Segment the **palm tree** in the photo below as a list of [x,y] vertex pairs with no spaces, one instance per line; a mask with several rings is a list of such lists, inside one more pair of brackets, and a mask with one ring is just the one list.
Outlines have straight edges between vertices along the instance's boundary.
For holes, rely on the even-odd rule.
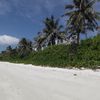
[[10,45],[6,48],[6,52],[11,52],[12,51],[12,47]]
[[32,42],[26,39],[27,38],[22,38],[19,43],[18,45],[18,49],[20,57],[24,57],[27,56],[31,51],[32,53]]
[[40,32],[38,32],[38,36],[34,38],[34,41],[33,48],[37,48],[35,49],[39,50],[43,47],[44,43],[44,42],[46,39],[46,35]]
[[48,43],[48,45],[53,45],[57,44],[55,43],[56,39],[57,39],[61,36],[60,32],[61,33],[60,31],[62,27],[62,25],[59,25],[59,19],[55,20],[57,19],[53,19],[55,18],[52,16],[49,18],[47,17],[44,22],[45,26],[44,30],[42,31],[47,34],[45,34],[46,40]]
[[13,48],[12,50],[12,48],[10,44],[6,49],[5,53],[7,56],[11,56]]
[[67,22],[67,28],[68,32],[67,30],[68,33],[73,35],[73,34],[77,35],[77,44],[79,44],[80,36],[81,33],[85,33],[86,35],[86,31],[89,30],[94,31],[98,26],[97,20],[99,20],[100,18],[99,13],[100,15],[100,13],[96,12],[93,8],[94,3],[98,0],[73,0],[73,4],[69,5],[66,5],[65,9],[67,9],[71,10],[71,11],[64,14],[64,16],[69,16],[69,20]]

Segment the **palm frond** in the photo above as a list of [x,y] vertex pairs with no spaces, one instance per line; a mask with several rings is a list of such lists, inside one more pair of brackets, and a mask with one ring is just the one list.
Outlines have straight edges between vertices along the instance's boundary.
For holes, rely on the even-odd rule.
[[100,21],[100,13],[96,12],[94,15],[96,19],[96,20]]
[[73,9],[74,7],[74,5],[67,5],[66,4],[65,9]]
[[95,4],[96,0],[93,0],[89,2],[85,8],[85,10],[89,8],[90,8]]
[[74,14],[76,12],[74,11],[70,11],[72,12],[67,12],[62,16],[70,16]]

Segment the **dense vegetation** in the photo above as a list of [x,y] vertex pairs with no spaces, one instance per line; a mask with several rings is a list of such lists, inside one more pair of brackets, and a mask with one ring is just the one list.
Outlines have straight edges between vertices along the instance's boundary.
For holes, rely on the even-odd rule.
[[94,31],[93,32],[98,29],[99,29],[98,22],[96,22],[100,20],[100,13],[96,11],[93,8],[96,1],[100,1],[100,0],[73,0],[72,4],[67,4],[65,7],[66,11],[63,17],[66,17],[67,20],[65,28],[59,23],[59,19],[57,19],[53,16],[45,18],[43,22],[44,24],[44,28],[43,28],[40,33],[39,31],[37,37],[34,38],[34,42],[31,41],[24,38],[21,39],[18,44],[14,49],[10,46],[9,45],[4,52],[3,50],[1,54],[0,55],[0,60],[4,61],[17,62],[22,63],[20,62],[26,63],[30,63],[36,65],[50,66],[57,67],[66,67],[70,68],[75,67],[81,68],[82,67],[91,68],[93,69],[98,67],[99,65],[100,67],[100,35],[98,35],[92,39],[92,38],[85,40],[80,41],[80,35],[83,34],[88,35],[86,34],[90,31]]
[[75,46],[73,45],[61,45],[51,46],[43,50],[37,51],[39,52],[34,52],[23,58],[20,58],[20,56],[11,54],[6,55],[2,55],[0,56],[0,60],[20,63],[24,63],[38,65],[48,66],[55,67],[71,68],[74,67],[80,68],[82,67],[95,69],[96,67],[97,69],[99,65],[100,67],[100,35],[97,36],[93,38],[90,38],[86,40],[82,40],[79,46],[77,47],[77,51],[73,50],[75,49]]

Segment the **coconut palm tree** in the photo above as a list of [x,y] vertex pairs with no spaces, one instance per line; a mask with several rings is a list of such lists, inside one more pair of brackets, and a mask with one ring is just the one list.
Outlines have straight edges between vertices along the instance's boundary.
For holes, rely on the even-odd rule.
[[12,50],[12,48],[10,44],[6,49],[6,52],[11,52]]
[[18,46],[18,50],[20,57],[23,57],[27,56],[31,51],[32,53],[32,42],[26,39],[27,38],[22,38],[19,43]]
[[44,28],[43,32],[47,34],[45,34],[46,40],[48,43],[48,45],[53,45],[57,44],[55,43],[56,39],[57,39],[62,36],[61,35],[60,33],[62,33],[60,31],[63,26],[61,25],[59,25],[59,19],[56,20],[52,15],[49,19],[48,16],[44,21],[45,28]]
[[99,20],[100,18],[99,13],[100,15],[100,13],[96,12],[93,8],[94,3],[98,0],[73,0],[73,4],[69,5],[66,5],[65,9],[67,9],[71,11],[67,11],[64,15],[65,16],[69,16],[69,18],[67,22],[67,30],[69,31],[66,31],[70,34],[74,34],[77,35],[77,44],[79,44],[80,36],[81,33],[85,33],[86,35],[86,31],[89,30],[94,31],[98,26],[97,20]]
[[43,46],[44,45],[45,45],[44,41],[46,40],[46,35],[44,33],[38,32],[38,36],[34,38],[34,42],[33,47],[34,49],[37,48],[35,49],[40,50]]
[[12,50],[13,50],[10,44],[6,49],[5,54],[9,56],[12,54]]

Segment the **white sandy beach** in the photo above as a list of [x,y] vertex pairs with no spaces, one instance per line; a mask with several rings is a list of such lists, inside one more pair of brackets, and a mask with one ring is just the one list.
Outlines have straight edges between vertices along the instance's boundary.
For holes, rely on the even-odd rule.
[[0,100],[100,100],[100,71],[84,70],[70,70],[66,69],[50,68],[45,68],[33,66],[31,65],[15,64],[4,62],[0,62]]

